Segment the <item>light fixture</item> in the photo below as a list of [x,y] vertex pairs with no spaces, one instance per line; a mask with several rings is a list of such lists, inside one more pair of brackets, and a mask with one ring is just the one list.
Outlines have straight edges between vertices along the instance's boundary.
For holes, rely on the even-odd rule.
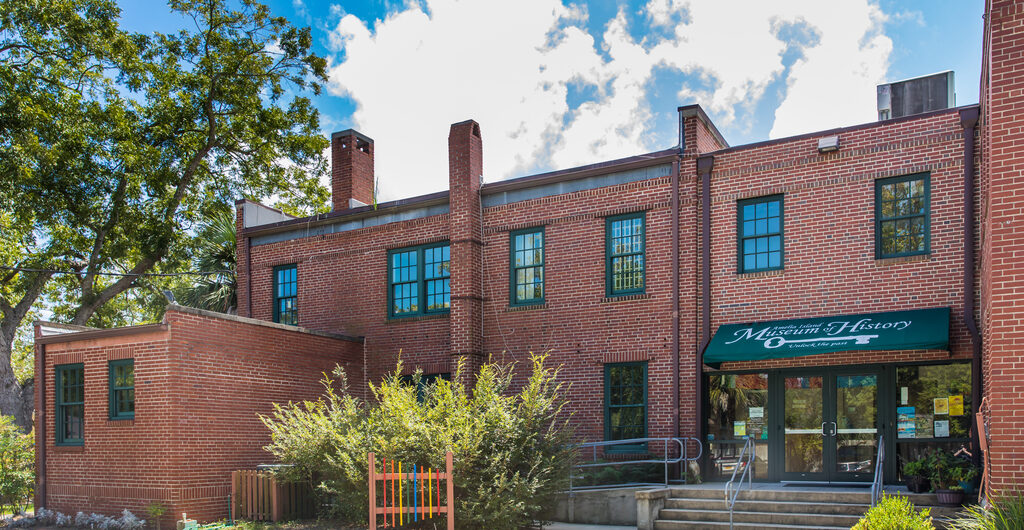
[[820,138],[818,142],[818,153],[825,153],[837,151],[839,150],[839,136],[830,136],[828,137]]

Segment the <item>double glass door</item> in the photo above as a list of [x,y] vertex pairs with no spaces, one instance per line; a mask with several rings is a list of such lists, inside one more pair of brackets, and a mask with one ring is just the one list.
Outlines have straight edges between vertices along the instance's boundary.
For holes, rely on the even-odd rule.
[[782,479],[830,482],[855,482],[870,481],[873,475],[881,422],[879,416],[879,372],[870,370],[848,371],[818,370],[814,372],[788,373],[782,376],[783,411],[780,428],[783,440]]

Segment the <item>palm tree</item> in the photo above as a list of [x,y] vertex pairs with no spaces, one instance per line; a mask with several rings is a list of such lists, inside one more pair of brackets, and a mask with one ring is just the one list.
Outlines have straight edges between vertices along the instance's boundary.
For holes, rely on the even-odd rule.
[[193,261],[194,267],[200,271],[215,271],[216,274],[199,276],[195,283],[184,291],[181,297],[182,303],[188,306],[231,314],[235,313],[237,305],[236,244],[235,217],[229,209],[214,214],[200,230],[197,240],[197,251]]

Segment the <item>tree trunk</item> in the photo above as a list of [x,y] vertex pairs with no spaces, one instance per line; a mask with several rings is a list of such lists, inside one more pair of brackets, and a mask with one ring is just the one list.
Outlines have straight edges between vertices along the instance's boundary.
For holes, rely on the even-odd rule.
[[[10,362],[0,362],[0,413],[13,416],[16,424],[26,431],[31,431],[34,406],[34,380],[30,380],[24,385],[18,383],[11,366]],[[9,341],[7,337],[3,337],[0,341],[0,359],[11,359],[13,340],[13,335]]]

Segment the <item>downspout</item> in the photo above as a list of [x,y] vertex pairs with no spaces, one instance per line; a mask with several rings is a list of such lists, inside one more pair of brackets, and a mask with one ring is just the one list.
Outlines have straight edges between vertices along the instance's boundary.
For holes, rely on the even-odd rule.
[[[975,131],[979,116],[978,107],[960,110],[960,120],[963,127],[964,147],[964,269],[963,279],[964,283],[964,321],[970,335],[972,350],[972,405],[976,410],[980,405],[982,397],[982,340],[975,316],[976,309],[975,272],[975,209],[974,205],[975,187],[974,169],[975,161]],[[971,441],[975,463],[980,463],[980,453],[979,434],[972,421]]]
[[680,163],[677,159],[672,165],[671,186],[672,234],[672,351],[673,358],[672,371],[672,414],[673,422],[672,427],[673,437],[680,437],[680,390],[679,386],[680,368],[680,300],[679,287],[680,261],[679,257],[680,249],[679,236],[680,230],[679,193],[680,195],[679,183]]
[[[46,364],[46,345],[37,342],[35,346],[36,350],[35,387],[35,426],[36,434],[35,438],[36,456],[36,483],[34,499],[34,508],[37,513],[39,509],[46,506],[46,480],[47,476],[46,469],[47,448],[46,443],[46,384],[47,375],[45,370]],[[38,322],[35,326],[34,334],[37,341],[42,335]]]
[[246,268],[247,278],[247,301],[248,311],[245,317],[253,318],[252,303],[252,269],[251,251],[252,243],[250,237],[246,237],[246,258],[247,264]]
[[700,197],[701,211],[701,343],[695,357],[695,389],[696,393],[695,408],[695,415],[698,423],[696,431],[699,440],[703,443],[706,424],[704,420],[703,355],[710,340],[711,328],[711,274],[710,270],[711,262],[711,218],[710,214],[711,202],[711,173],[714,161],[714,156],[707,155],[697,158],[697,168],[698,176],[701,181],[701,193]]

